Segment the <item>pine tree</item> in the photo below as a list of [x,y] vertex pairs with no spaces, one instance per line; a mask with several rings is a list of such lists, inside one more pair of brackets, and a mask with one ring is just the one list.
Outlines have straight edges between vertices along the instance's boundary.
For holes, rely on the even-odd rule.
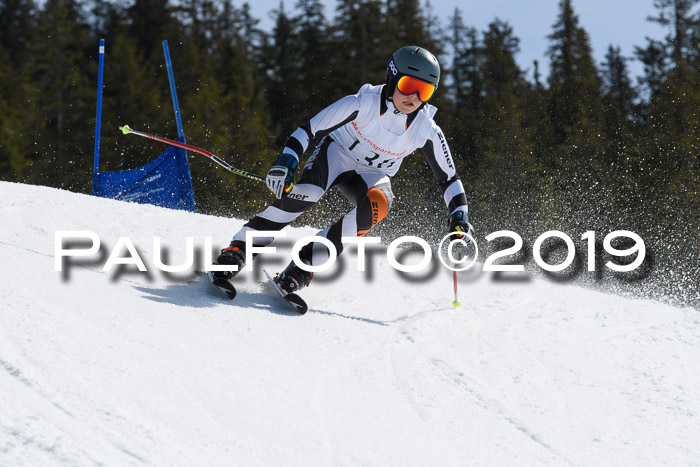
[[[534,59],[533,64],[533,81],[530,85],[527,81],[522,98],[522,105],[526,110],[523,116],[523,126],[528,129],[530,135],[529,138],[532,144],[533,153],[537,161],[543,161],[547,159],[544,155],[550,151],[550,135],[549,114],[547,105],[548,97],[548,91],[544,86],[541,80],[540,65],[538,61]],[[546,174],[542,173],[537,177],[541,180],[544,180]]]
[[452,66],[450,70],[450,75],[452,79],[451,92],[451,99],[455,105],[454,109],[456,110],[465,105],[475,108],[481,100],[483,84],[479,72],[479,46],[478,33],[476,29],[465,26],[461,10],[456,8],[450,20],[450,44],[452,48]]
[[700,0],[654,0],[654,7],[656,8],[658,15],[648,19],[651,21],[657,23],[669,29],[669,34],[666,38],[667,54],[676,65],[683,61],[689,63],[696,62],[700,52],[692,47],[694,43],[693,38],[697,35],[700,24],[697,14],[693,13],[694,8],[700,3]]
[[574,12],[570,0],[560,0],[560,15],[554,26],[554,31],[549,37],[551,44],[547,53],[551,61],[549,83],[551,98],[550,102],[552,115],[551,122],[553,129],[553,141],[555,145],[566,143],[573,137],[581,123],[591,122],[599,115],[600,105],[600,81],[592,57],[592,52],[588,35],[579,25],[578,17]]
[[627,151],[631,150],[635,140],[634,123],[636,116],[636,107],[635,102],[637,95],[629,76],[627,64],[628,59],[622,56],[620,48],[610,45],[602,67],[604,109],[605,113],[605,126],[607,143],[606,158],[619,172],[625,168],[623,162]]
[[[133,4],[126,9],[129,25],[129,35],[135,39],[138,47],[145,55],[146,59],[157,66],[161,61],[161,56],[158,52],[162,40],[177,37],[178,25],[174,18],[175,9],[168,0],[135,0]],[[186,5],[180,7],[186,9]]]
[[384,18],[384,26],[386,33],[386,46],[390,53],[401,47],[409,45],[415,45],[423,47],[431,51],[439,59],[442,53],[440,26],[436,18],[430,15],[430,7],[422,7],[419,0],[387,0]]
[[35,24],[36,6],[34,0],[0,0],[0,44],[5,48],[7,55],[4,60],[9,60],[9,64],[16,65],[21,64],[21,58],[25,55],[30,38],[31,31],[35,28]]
[[644,64],[644,76],[639,80],[650,96],[659,91],[662,84],[669,76],[672,69],[683,64],[694,66],[697,70],[700,65],[700,20],[698,14],[693,12],[700,0],[654,0],[654,6],[657,10],[657,15],[649,17],[648,20],[667,28],[669,32],[663,41],[647,38],[647,46],[643,48],[639,47],[635,48],[636,57]]
[[16,181],[22,179],[22,170],[30,163],[28,156],[32,150],[34,131],[26,120],[25,107],[29,99],[24,70],[24,63],[27,57],[27,49],[35,23],[35,6],[32,0],[0,0],[0,63],[4,64],[0,68],[0,179]]
[[480,71],[483,78],[484,97],[479,109],[480,126],[478,130],[479,146],[483,154],[480,182],[481,192],[479,198],[486,201],[492,210],[489,219],[497,218],[508,219],[512,226],[519,226],[520,216],[525,212],[532,212],[533,181],[535,177],[535,165],[529,136],[524,127],[524,110],[521,104],[521,97],[525,91],[526,85],[522,72],[515,61],[515,56],[519,50],[519,42],[509,25],[496,19],[484,34],[481,49]]
[[[37,25],[27,50],[30,58],[26,64],[26,70],[30,95],[26,116],[28,124],[35,129],[37,144],[32,155],[33,163],[29,170],[29,181],[57,186],[79,191],[88,191],[91,171],[91,143],[95,129],[90,127],[89,122],[94,120],[94,107],[95,81],[84,73],[88,66],[89,29],[82,19],[83,15],[79,4],[73,0],[48,0],[38,14]],[[96,49],[93,42],[93,54]]]
[[382,0],[338,0],[336,6],[336,13],[332,27],[332,44],[333,52],[327,57],[330,61],[328,66],[337,71],[337,75],[332,81],[335,87],[332,94],[337,97],[353,93],[364,83],[378,84],[383,82],[388,57],[393,51],[387,43],[388,36],[383,24]]
[[654,39],[648,39],[648,43],[645,48],[635,47],[635,54],[637,59],[643,64],[644,74],[639,78],[639,82],[646,94],[650,96],[658,91],[668,73],[669,65],[669,60],[662,42]]
[[697,223],[700,204],[700,117],[700,75],[688,65],[681,63],[670,71],[669,77],[652,97],[648,121],[648,130],[645,137],[646,155],[643,166],[648,169],[646,173],[640,174],[642,184],[655,194],[652,199],[656,209],[659,213],[659,221],[667,221],[678,233],[679,240],[686,242],[690,233],[686,228]]
[[561,191],[567,211],[578,212],[587,204],[592,210],[598,196],[605,196],[597,185],[608,168],[604,161],[605,142],[602,137],[603,116],[601,90],[602,84],[593,60],[588,34],[579,24],[578,16],[574,12],[570,0],[560,0],[560,14],[549,37],[551,44],[547,52],[551,61],[548,100],[550,134],[548,143],[550,148],[543,161],[551,170],[551,175]]
[[[700,72],[698,68],[698,51],[692,47],[700,33],[700,16],[692,10],[699,4],[700,0],[658,0],[654,3],[659,15],[650,19],[670,29],[664,45],[665,54],[669,60],[669,65],[658,87],[651,96],[645,136],[645,156],[641,163],[648,170],[639,176],[640,182],[659,194],[654,200],[660,217],[665,219],[668,212],[683,212],[687,221],[694,222],[691,206],[700,207],[699,193],[700,189],[700,159],[698,155],[700,147]],[[669,205],[675,205],[676,209],[668,209]],[[683,240],[688,235],[678,234]],[[682,224],[674,224],[678,230]],[[677,219],[668,221],[677,223]]]
[[606,145],[604,161],[609,170],[602,174],[602,188],[607,196],[601,202],[601,208],[619,215],[618,221],[623,221],[630,225],[635,225],[634,213],[643,202],[646,195],[644,190],[639,185],[636,176],[639,172],[640,164],[642,126],[641,107],[637,102],[638,95],[629,76],[627,64],[628,59],[621,54],[620,48],[610,45],[602,67],[604,115],[604,133]]
[[298,79],[305,84],[299,89],[300,97],[306,104],[300,110],[302,115],[312,115],[328,104],[333,97],[341,97],[332,95],[334,86],[330,84],[334,81],[337,75],[346,75],[342,70],[330,70],[328,66],[328,60],[331,48],[328,44],[329,31],[323,10],[323,3],[319,0],[298,0],[295,9],[296,13],[294,21],[297,27],[298,42],[297,46],[298,54],[297,58],[299,74]]
[[16,77],[21,75],[10,59],[9,53],[4,46],[0,44],[0,62],[8,64],[0,68],[0,127],[0,180],[18,181],[22,179],[22,171],[30,162],[27,156],[31,150],[31,144],[30,129],[24,120],[24,107],[26,103],[25,89]]
[[485,90],[485,85],[481,67],[483,58],[477,29],[464,25],[461,11],[457,7],[449,20],[453,62],[448,74],[451,79],[450,99],[448,108],[446,123],[444,127],[460,176],[465,177],[465,187],[471,196],[481,176],[484,152],[480,135],[483,120],[481,113]]
[[[217,64],[216,75],[220,77],[230,100],[229,104],[218,106],[218,111],[223,114],[228,128],[224,136],[227,141],[223,154],[226,158],[249,171],[264,174],[272,163],[277,152],[273,146],[274,138],[270,131],[270,122],[264,90],[260,82],[261,71],[257,62],[261,55],[262,32],[257,29],[257,21],[250,14],[250,7],[244,4],[241,10],[228,4],[220,16],[225,19],[225,25],[221,30],[212,59]],[[235,184],[240,199],[236,204],[236,214],[247,216],[260,210],[269,193],[262,184],[258,184],[245,180],[224,175],[218,175],[221,179],[219,186],[223,190],[219,196],[229,213],[233,211],[231,203],[228,201],[231,185]]]
[[300,90],[304,88],[304,84],[300,79],[300,74],[298,58],[298,38],[296,34],[296,26],[292,18],[285,12],[283,2],[275,12],[275,23],[270,42],[264,49],[267,69],[265,80],[266,93],[271,120],[276,127],[274,133],[276,137],[275,146],[280,148],[305,116],[299,114],[304,108],[300,99],[303,97]]

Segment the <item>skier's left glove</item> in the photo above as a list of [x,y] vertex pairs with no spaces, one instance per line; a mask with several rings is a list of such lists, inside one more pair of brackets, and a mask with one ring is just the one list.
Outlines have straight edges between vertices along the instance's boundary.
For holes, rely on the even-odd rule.
[[285,194],[291,192],[293,185],[294,173],[297,167],[298,163],[297,159],[293,156],[289,154],[283,153],[278,158],[276,164],[267,172],[266,181],[268,187],[276,196],[279,200]]
[[450,233],[459,232],[459,234],[452,236],[458,239],[462,239],[468,246],[471,242],[470,235],[473,239],[474,233],[473,226],[469,222],[468,212],[460,210],[451,214],[449,219]]
[[[468,212],[460,210],[451,214],[449,219],[450,233],[458,232],[458,235],[450,235],[452,240],[460,240],[455,243],[456,258],[459,262],[466,256],[468,248],[474,235],[474,230],[472,226],[469,222]],[[471,236],[470,238],[467,234]]]

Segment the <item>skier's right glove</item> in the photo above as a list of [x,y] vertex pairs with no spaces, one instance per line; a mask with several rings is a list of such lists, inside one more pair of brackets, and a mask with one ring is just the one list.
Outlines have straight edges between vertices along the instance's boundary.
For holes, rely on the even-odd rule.
[[294,173],[297,167],[298,163],[297,159],[293,156],[289,154],[283,153],[278,158],[276,163],[268,172],[266,178],[266,182],[269,189],[275,194],[278,199],[282,198],[283,194],[287,194],[292,191],[293,185]]

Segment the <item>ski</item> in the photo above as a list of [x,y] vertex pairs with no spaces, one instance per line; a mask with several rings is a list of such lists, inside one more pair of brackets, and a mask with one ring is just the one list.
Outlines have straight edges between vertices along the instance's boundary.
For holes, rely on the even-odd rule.
[[236,297],[237,293],[236,289],[231,283],[231,282],[225,279],[219,278],[214,277],[212,272],[210,271],[207,273],[213,285],[224,292],[228,298],[232,300]]
[[267,277],[269,283],[274,289],[278,294],[278,295],[284,299],[286,303],[294,309],[298,314],[303,315],[308,311],[308,307],[305,301],[298,295],[294,293],[288,293],[282,289],[267,271],[264,268],[263,271]]

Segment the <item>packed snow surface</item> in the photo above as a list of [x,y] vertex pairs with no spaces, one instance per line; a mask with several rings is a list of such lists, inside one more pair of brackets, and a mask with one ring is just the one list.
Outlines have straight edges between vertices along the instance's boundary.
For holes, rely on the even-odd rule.
[[[244,221],[182,212],[103,199],[42,187],[0,182],[1,231],[0,252],[0,465],[286,465],[393,466],[522,465],[583,466],[700,465],[700,317],[695,309],[674,308],[654,301],[630,299],[537,279],[502,281],[483,273],[464,273],[458,286],[462,307],[453,309],[452,274],[442,266],[406,278],[390,267],[385,254],[370,254],[365,272],[357,272],[357,254],[348,250],[336,269],[318,275],[302,294],[311,307],[305,316],[294,314],[264,282],[259,267],[238,277],[239,296],[232,302],[212,286],[202,273],[164,274],[154,267],[154,237],[161,237],[164,264],[183,264],[188,236],[200,250],[209,236],[215,249],[225,245]],[[55,270],[57,231],[92,231],[99,237],[101,249],[91,257],[65,260],[61,273]],[[129,237],[148,269],[147,274],[130,265],[102,271],[120,237]],[[291,257],[290,242],[316,232],[314,228],[290,229],[277,252],[260,258],[266,270],[279,271]],[[131,257],[126,247],[118,257]],[[87,248],[85,241],[70,248]]]

